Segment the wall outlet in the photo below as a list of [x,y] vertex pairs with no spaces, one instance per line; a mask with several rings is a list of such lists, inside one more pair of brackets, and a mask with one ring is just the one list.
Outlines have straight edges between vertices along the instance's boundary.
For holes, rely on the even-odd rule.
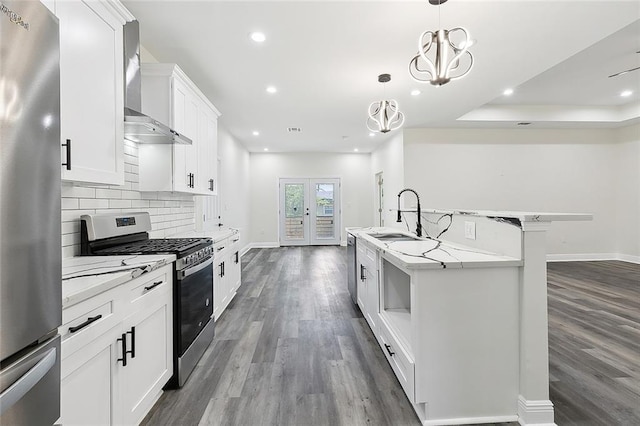
[[473,222],[465,221],[464,226],[464,234],[465,238],[473,240],[477,239],[476,238],[476,226],[475,222]]

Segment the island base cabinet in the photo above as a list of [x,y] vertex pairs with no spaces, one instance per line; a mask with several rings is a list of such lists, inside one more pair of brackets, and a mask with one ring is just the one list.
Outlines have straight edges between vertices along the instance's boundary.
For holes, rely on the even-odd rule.
[[219,318],[235,296],[238,289],[241,283],[241,260],[239,242],[240,238],[238,234],[217,242],[214,246],[215,254],[215,264],[213,285],[214,287],[214,310],[213,315],[215,321]]
[[415,364],[413,360],[393,334],[389,329],[387,324],[380,318],[378,330],[378,340],[384,354],[387,359],[407,396],[411,403],[415,403]]

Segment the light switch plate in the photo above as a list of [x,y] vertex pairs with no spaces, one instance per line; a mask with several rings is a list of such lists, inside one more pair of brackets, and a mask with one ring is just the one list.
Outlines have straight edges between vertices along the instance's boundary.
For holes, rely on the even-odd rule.
[[475,222],[465,221],[464,225],[464,232],[465,238],[473,240],[477,239],[476,238],[476,226]]

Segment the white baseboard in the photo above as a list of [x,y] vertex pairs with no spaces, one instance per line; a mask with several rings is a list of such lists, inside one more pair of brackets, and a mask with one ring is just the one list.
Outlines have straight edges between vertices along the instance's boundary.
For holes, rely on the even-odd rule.
[[445,419],[423,420],[421,424],[425,426],[456,425],[478,424],[495,423],[502,423],[513,422],[518,421],[518,416],[512,415],[514,416],[506,416],[484,417],[477,417],[457,418]]
[[277,242],[252,242],[254,243],[249,243],[247,246],[247,251],[253,248],[276,248],[280,247],[279,243]]
[[555,426],[554,419],[554,412],[553,403],[549,400],[526,400],[521,394],[518,399],[518,421],[521,425],[550,426]]
[[640,264],[640,256],[635,256],[616,253],[581,253],[579,254],[547,254],[547,262],[577,261],[592,261],[615,260]]

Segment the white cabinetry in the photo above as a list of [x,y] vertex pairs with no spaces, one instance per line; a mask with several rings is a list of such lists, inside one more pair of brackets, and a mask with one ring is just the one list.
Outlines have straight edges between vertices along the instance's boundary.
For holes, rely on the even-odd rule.
[[142,111],[160,121],[166,123],[176,131],[193,140],[193,145],[154,145],[140,144],[139,149],[139,186],[141,191],[172,191],[206,195],[216,195],[217,143],[217,119],[220,114],[216,109],[176,64],[142,64]]
[[356,239],[356,259],[358,267],[357,296],[358,304],[364,316],[375,335],[377,329],[379,306],[379,265],[378,253],[375,247],[368,242],[362,239]]
[[60,22],[61,124],[61,155],[63,180],[120,185],[124,183],[123,92],[123,23],[133,18],[118,1],[62,1],[58,0],[54,2],[55,13]]
[[61,419],[63,425],[112,424],[138,424],[144,417],[160,396],[162,388],[173,374],[172,353],[172,266],[169,265],[63,310],[63,326],[59,329],[62,336],[61,393]]
[[213,283],[214,289],[214,318],[217,320],[232,300],[241,284],[241,275],[240,238],[240,234],[236,234],[217,242],[214,246],[215,250],[215,265],[216,265]]

